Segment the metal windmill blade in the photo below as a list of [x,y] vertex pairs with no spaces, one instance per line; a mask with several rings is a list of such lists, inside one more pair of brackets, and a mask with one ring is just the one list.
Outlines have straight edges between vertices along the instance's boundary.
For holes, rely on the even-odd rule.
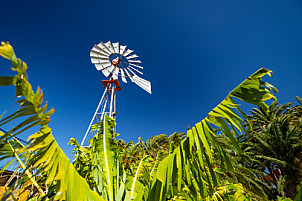
[[119,42],[113,43],[109,41],[105,43],[101,42],[93,47],[90,53],[91,61],[95,66],[97,70],[101,70],[106,77],[110,76],[111,79],[118,79],[119,76],[124,83],[128,83],[126,78],[128,78],[133,82],[146,91],[151,94],[151,82],[137,76],[137,72],[142,75],[144,73],[140,71],[144,68],[138,64],[142,63],[141,61],[136,59],[140,56],[131,53],[135,52],[134,51],[126,48],[127,46],[122,45],[121,46]]

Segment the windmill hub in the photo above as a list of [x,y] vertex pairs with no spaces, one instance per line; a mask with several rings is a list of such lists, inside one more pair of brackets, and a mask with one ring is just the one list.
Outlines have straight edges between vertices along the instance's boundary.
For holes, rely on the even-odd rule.
[[118,65],[121,64],[122,59],[118,57],[118,58],[113,59],[111,62],[112,65],[116,67],[120,66]]

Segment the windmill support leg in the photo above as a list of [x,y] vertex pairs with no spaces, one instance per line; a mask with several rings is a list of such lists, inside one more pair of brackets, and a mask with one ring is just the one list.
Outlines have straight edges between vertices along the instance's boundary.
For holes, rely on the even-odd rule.
[[[82,147],[84,143],[88,133],[90,129],[94,119],[95,119],[95,118],[100,107],[105,95],[107,91],[107,87],[104,91],[104,92],[100,101],[95,112],[91,121],[87,130],[83,139],[81,143],[81,145]],[[105,111],[105,108],[104,109]]]
[[108,92],[106,98],[104,105],[102,109],[101,116],[101,121],[104,117],[104,116],[107,104],[109,96]]
[[114,96],[115,92],[114,89],[116,88],[112,87],[111,90],[111,94],[110,107],[110,111],[109,116],[112,117],[112,111],[114,100],[112,100],[116,97]]
[[116,91],[114,94],[114,110],[116,113]]

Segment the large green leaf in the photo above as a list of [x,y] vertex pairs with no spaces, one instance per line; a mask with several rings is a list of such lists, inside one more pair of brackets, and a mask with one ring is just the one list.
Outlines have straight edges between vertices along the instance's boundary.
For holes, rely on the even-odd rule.
[[[229,95],[209,113],[207,118],[198,123],[191,129],[187,131],[187,139],[184,139],[179,148],[175,149],[173,153],[163,160],[159,165],[160,172],[157,173],[157,180],[154,184],[151,190],[154,196],[163,201],[167,197],[175,197],[186,194],[192,199],[199,200],[202,198],[212,197],[219,182],[216,174],[213,168],[217,165],[214,160],[214,153],[219,156],[221,162],[220,167],[220,171],[232,170],[233,166],[228,156],[217,139],[215,132],[219,132],[223,136],[230,141],[235,148],[238,155],[243,153],[238,144],[238,142],[232,133],[242,133],[246,132],[245,124],[246,116],[240,109],[233,98],[237,98],[243,101],[266,108],[269,108],[264,102],[269,99],[276,99],[270,90],[278,91],[271,85],[261,80],[264,75],[270,74],[270,70],[262,68],[249,77],[228,94]],[[234,199],[241,199],[243,194],[238,191]],[[176,178],[170,179],[176,176],[177,184],[173,182]]]
[[[15,149],[11,146],[14,149],[9,150],[8,144],[5,142],[13,142],[12,138],[22,132],[34,126],[39,125],[41,126],[40,130],[36,133],[30,136],[29,146],[22,149],[22,153],[30,153],[27,158],[27,167],[21,166],[23,168],[28,172],[28,168],[35,168],[37,173],[41,173],[40,177],[46,176],[44,183],[40,183],[40,185],[51,185],[55,190],[55,195],[45,195],[55,200],[104,200],[96,192],[92,191],[86,181],[78,173],[58,145],[53,136],[51,130],[47,125],[50,120],[50,115],[55,111],[52,109],[47,112],[47,103],[42,108],[43,98],[43,94],[39,87],[35,94],[30,84],[27,80],[26,69],[27,69],[27,65],[19,59],[17,60],[13,50],[9,44],[1,43],[0,50],[0,55],[10,60],[14,67],[11,69],[19,73],[14,78],[2,78],[0,84],[5,86],[10,85],[16,85],[16,92],[17,96],[22,96],[22,98],[16,102],[20,104],[20,108],[16,112],[0,121],[1,125],[3,125],[21,118],[26,118],[20,123],[11,129],[0,137],[0,150],[2,157],[7,158],[18,157]],[[17,180],[18,186],[22,184],[22,178],[21,180]],[[19,159],[18,162],[23,163]],[[43,191],[41,195],[44,195]]]
[[97,193],[92,191],[87,183],[84,178],[81,177],[70,162],[70,160],[66,157],[64,153],[58,145],[53,136],[50,128],[47,127],[42,129],[35,134],[29,137],[32,141],[26,151],[31,151],[36,154],[29,160],[29,165],[35,167],[42,172],[42,171],[47,174],[45,184],[48,185],[52,184],[55,185],[56,193],[54,200],[103,200]]
[[145,169],[146,168],[144,162],[147,157],[146,155],[145,157],[140,160],[139,164],[135,173],[135,175],[131,183],[130,181],[130,186],[129,186],[131,190],[130,191],[130,196],[133,198],[138,196],[136,195],[143,195],[143,190],[142,185],[139,181],[138,179],[143,175],[143,172]]
[[276,97],[269,91],[271,90],[275,90],[273,91],[278,92],[278,90],[272,85],[266,82],[264,82],[260,79],[265,75],[267,75],[271,76],[272,71],[264,68],[261,68],[245,80],[233,90],[228,94],[233,97],[234,97],[246,102],[268,109],[268,107],[264,102],[267,100],[272,99],[276,100]]
[[[106,192],[107,196],[103,196],[110,201],[113,201],[115,196],[116,189],[117,191],[116,186],[115,179],[117,175],[116,162],[116,156],[115,156],[113,139],[115,136],[115,132],[112,130],[115,126],[115,121],[112,117],[111,119],[106,113],[103,121],[94,125],[93,125],[92,129],[97,131],[96,135],[95,135],[91,144],[92,146],[92,150],[93,163],[95,167],[94,172],[98,178],[102,173],[102,178],[97,179],[97,185],[101,185],[106,187]],[[100,188],[100,192],[104,190]]]

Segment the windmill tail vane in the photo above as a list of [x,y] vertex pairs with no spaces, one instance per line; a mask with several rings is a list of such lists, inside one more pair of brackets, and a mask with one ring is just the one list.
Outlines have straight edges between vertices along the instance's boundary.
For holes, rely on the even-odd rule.
[[144,74],[140,71],[144,68],[141,65],[141,61],[136,59],[140,56],[133,54],[133,50],[127,49],[127,46],[120,45],[119,42],[113,43],[109,41],[105,43],[101,42],[93,47],[90,52],[91,61],[95,66],[97,70],[102,72],[105,76],[111,78],[108,80],[102,80],[102,84],[104,85],[105,89],[95,112],[86,132],[82,141],[81,146],[85,146],[89,139],[94,136],[94,132],[89,133],[90,129],[93,124],[103,120],[106,111],[109,115],[109,116],[115,118],[116,113],[116,91],[120,91],[121,89],[118,79],[120,76],[124,83],[127,83],[127,77],[132,82],[133,82],[144,90],[151,94],[151,82],[144,79],[138,76],[137,73],[142,75]]

